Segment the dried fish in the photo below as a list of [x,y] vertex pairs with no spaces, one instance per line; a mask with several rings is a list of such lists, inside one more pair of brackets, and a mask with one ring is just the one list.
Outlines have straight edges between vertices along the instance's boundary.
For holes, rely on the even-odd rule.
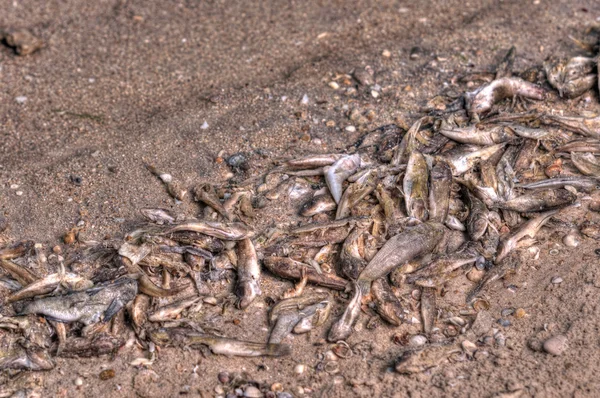
[[99,322],[107,322],[123,307],[136,296],[138,287],[136,280],[128,278],[122,278],[112,283],[102,285],[80,292],[76,292],[54,297],[49,297],[25,303],[16,310],[20,314],[34,314],[43,315],[53,320],[69,323],[74,322],[80,322],[87,326]]
[[421,315],[424,333],[430,334],[435,324],[435,321],[437,317],[436,296],[436,288],[424,287],[421,291]]
[[590,138],[600,139],[600,116],[590,117],[574,116],[544,115],[540,120],[545,124],[558,126],[562,128]]
[[525,237],[534,238],[537,233],[548,220],[559,212],[559,210],[550,210],[552,211],[545,212],[530,220],[521,225],[517,230],[501,239],[498,253],[495,260],[496,263],[500,263],[511,251],[517,247],[518,242]]
[[563,59],[552,62],[545,62],[544,67],[548,81],[552,86],[558,90],[561,97],[574,98],[579,96],[596,85],[597,81],[597,77],[595,72],[597,59],[584,57],[579,56],[567,60]]
[[565,189],[562,189],[546,189],[530,192],[507,201],[495,203],[494,207],[520,212],[531,212],[544,211],[559,207],[563,207],[573,203],[577,198],[577,196]]
[[429,190],[428,181],[429,175],[427,163],[423,155],[417,151],[413,151],[410,155],[405,175],[403,181],[403,189],[407,215],[415,218],[421,221],[426,221],[429,214],[428,208]]
[[176,225],[165,232],[165,234],[171,234],[175,232],[183,231],[196,232],[224,240],[230,240],[237,241],[252,237],[253,231],[244,224],[239,222],[227,223],[208,221],[198,221],[191,221]]
[[[269,344],[279,344],[296,326],[302,319],[316,316],[321,317],[330,313],[331,301],[327,293],[321,293],[317,293],[286,299],[281,301],[275,305],[271,311],[269,318],[270,323],[273,327],[269,339]],[[321,318],[317,319],[313,319],[313,326],[318,326],[324,323],[326,319]]]
[[473,195],[471,193],[467,187],[462,186],[463,197],[465,197],[469,210],[469,215],[467,219],[467,230],[472,240],[475,241],[480,240],[488,227],[488,210],[483,202]]
[[566,176],[564,177],[553,178],[542,180],[527,184],[520,185],[521,188],[528,189],[548,189],[563,188],[566,186],[570,186],[587,192],[597,188],[600,183],[600,179],[595,177]]
[[286,161],[281,167],[285,170],[299,170],[320,168],[320,167],[333,165],[336,161],[343,157],[339,154],[325,154],[323,155],[312,155],[307,157],[296,159]]
[[494,155],[500,150],[504,148],[506,144],[497,144],[491,146],[485,147],[481,149],[464,153],[457,153],[450,155],[440,156],[441,160],[445,160],[451,167],[453,176],[460,176],[473,168],[476,163],[487,160]]
[[371,290],[374,298],[376,312],[387,322],[395,326],[399,326],[403,321],[405,317],[404,310],[400,302],[392,291],[386,278],[381,278],[374,281],[371,286]]
[[145,164],[146,168],[154,175],[160,179],[165,185],[169,194],[174,198],[178,200],[182,201],[186,194],[187,194],[187,190],[180,186],[179,182],[173,179],[174,178],[170,174],[160,171],[153,166],[149,164]]
[[220,201],[215,189],[213,185],[207,184],[200,184],[195,187],[193,191],[195,201],[201,202],[210,207],[227,219],[231,220],[231,216]]
[[545,99],[545,92],[542,88],[538,86],[516,77],[503,77],[481,87],[474,91],[465,94],[466,107],[468,111],[472,116],[487,112],[491,110],[494,104],[507,98],[513,98],[520,96],[530,99],[541,100]]
[[344,192],[340,200],[338,205],[335,219],[337,220],[346,218],[350,215],[351,211],[358,203],[375,190],[376,182],[376,177],[373,170],[367,170],[364,175],[348,186]]
[[145,209],[140,209],[140,213],[146,218],[150,221],[154,222],[158,224],[173,224],[175,221],[175,217],[171,215],[169,211],[164,209],[156,208],[157,209],[149,208],[143,208]]
[[77,357],[81,358],[86,357],[94,357],[104,355],[114,355],[125,343],[124,339],[107,333],[100,333],[90,338],[70,338],[59,356],[67,358],[73,358]]
[[325,180],[330,192],[336,203],[340,202],[342,195],[342,183],[357,170],[361,165],[361,160],[359,154],[354,154],[343,157],[336,161],[325,173]]
[[436,222],[443,223],[446,219],[448,215],[449,205],[452,183],[452,172],[450,166],[444,161],[439,158],[431,169],[429,184],[429,219]]
[[183,299],[171,304],[159,308],[151,314],[149,315],[147,319],[152,322],[162,322],[174,319],[179,315],[185,310],[200,301],[202,298],[194,296]]
[[63,288],[69,291],[76,291],[85,290],[90,288],[94,285],[91,281],[73,273],[59,273],[49,275],[39,280],[28,285],[22,289],[6,298],[5,304],[51,293]]
[[302,267],[306,268],[306,274],[309,282],[320,286],[330,288],[336,290],[345,290],[348,283],[348,281],[331,273],[323,273],[319,274],[313,267],[287,257],[282,257],[270,256],[264,258],[263,263],[268,270],[274,274],[285,279],[300,280],[302,277]]
[[245,239],[237,242],[238,267],[237,265],[238,277],[237,285],[235,291],[239,300],[237,304],[240,309],[246,309],[258,295],[262,295],[259,284],[261,273],[260,266],[258,262],[258,258],[253,244],[250,239]]
[[42,349],[31,348],[26,350],[22,350],[18,353],[0,358],[0,370],[10,369],[21,370],[33,370],[31,371],[49,370],[53,369],[55,365],[54,362],[48,353]]
[[173,329],[159,330],[151,333],[151,338],[155,344],[175,344],[188,346],[207,345],[214,354],[219,354],[229,356],[255,357],[262,356],[272,356],[277,357],[289,355],[291,351],[290,346],[279,344],[268,344],[236,340],[215,335],[200,333],[195,333],[186,329],[177,328]]
[[585,153],[571,153],[571,159],[573,163],[579,171],[583,174],[587,176],[600,176],[600,163],[597,159],[592,153],[587,152]]
[[333,198],[330,194],[324,194],[322,195],[318,195],[312,198],[311,200],[304,204],[300,210],[300,215],[306,217],[310,217],[320,213],[332,211],[336,209],[337,204]]
[[495,126],[488,128],[478,125],[471,125],[463,128],[457,127],[445,126],[440,129],[439,133],[457,142],[465,144],[470,144],[484,146],[498,144],[508,142],[515,139],[515,134],[513,130],[504,126]]
[[328,341],[333,342],[344,340],[350,336],[352,332],[352,328],[357,319],[360,312],[360,306],[364,293],[358,283],[353,283],[354,290],[354,294],[351,300],[348,304],[341,318],[333,324],[328,334],[327,339]]
[[365,257],[365,240],[368,234],[367,229],[371,222],[364,222],[362,223],[358,223],[343,243],[340,253],[340,267],[343,274],[350,279],[355,280],[367,264]]

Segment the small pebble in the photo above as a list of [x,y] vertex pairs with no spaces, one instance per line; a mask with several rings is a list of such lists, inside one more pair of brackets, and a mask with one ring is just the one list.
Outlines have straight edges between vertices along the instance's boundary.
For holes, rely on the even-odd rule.
[[261,398],[263,395],[259,389],[255,387],[250,385],[245,388],[244,395],[242,396],[249,398]]
[[382,55],[383,57],[387,58],[391,57],[391,53],[390,51],[386,49],[387,50],[383,50]]
[[574,248],[578,246],[580,244],[580,240],[577,234],[575,233],[569,233],[563,237],[563,244],[568,247]]
[[563,278],[562,278],[558,276],[557,277],[553,277],[551,281],[551,283],[556,285],[561,283],[563,282]]
[[511,324],[510,320],[504,319],[499,319],[498,322],[501,326],[506,327],[511,326]]
[[23,195],[23,191],[17,191],[16,194],[18,196],[22,196]]
[[277,398],[293,398],[293,397],[290,393],[286,392],[279,392],[281,393],[277,393]]
[[25,96],[17,96],[19,97],[15,97],[15,101],[20,104],[24,104],[27,100],[27,97]]
[[283,385],[281,383],[275,382],[277,383],[273,383],[270,388],[272,392],[283,392]]
[[77,377],[74,382],[75,385],[78,386],[82,386],[83,384],[83,379],[81,377]]
[[525,317],[526,313],[526,311],[522,308],[518,308],[515,312],[515,317],[519,319]]
[[100,380],[104,380],[102,381],[108,380],[115,377],[115,371],[112,369],[107,369],[100,372],[99,376]]
[[224,371],[218,374],[218,378],[219,382],[223,384],[227,384],[230,380],[230,377],[228,372]]
[[409,340],[409,345],[415,347],[422,346],[426,344],[427,343],[427,339],[425,336],[421,335],[413,335]]
[[302,96],[301,104],[306,105],[309,103],[309,98],[307,94],[304,94],[303,98]]
[[556,356],[560,355],[567,349],[568,341],[566,337],[562,335],[557,335],[550,338],[544,342],[543,346],[544,350],[548,353]]
[[52,250],[55,254],[60,254],[62,252],[62,248],[58,245],[57,245],[53,247]]
[[350,125],[346,127],[345,130],[349,132],[354,132],[356,131],[356,127],[352,125]]
[[303,364],[299,364],[295,366],[294,371],[297,374],[302,374],[305,370],[305,365]]
[[209,128],[209,125],[205,120],[202,125],[201,124],[200,129],[203,129],[204,130]]
[[332,82],[329,82],[329,87],[333,88],[331,89],[336,89],[336,91],[340,87],[338,83],[334,81],[330,81]]
[[468,340],[464,340],[461,344],[462,347],[464,351],[471,354],[478,350],[476,344]]
[[467,274],[467,279],[472,282],[478,283],[483,277],[485,273],[485,271],[484,270],[480,270],[476,268],[472,268]]
[[506,317],[514,314],[515,311],[514,308],[506,308],[501,311],[501,315],[502,317]]

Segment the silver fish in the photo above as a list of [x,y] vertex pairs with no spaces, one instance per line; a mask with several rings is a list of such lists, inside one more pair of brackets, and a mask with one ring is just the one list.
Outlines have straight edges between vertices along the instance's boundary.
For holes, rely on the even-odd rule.
[[452,127],[448,126],[442,127],[439,131],[439,133],[457,142],[465,144],[470,144],[484,146],[498,144],[508,142],[514,140],[515,136],[514,132],[504,126],[495,126],[487,128],[477,125],[471,125],[466,127]]
[[428,207],[429,187],[428,181],[429,177],[428,166],[424,156],[419,151],[413,151],[410,155],[405,175],[402,183],[407,214],[409,217],[413,217],[421,221],[426,221],[429,215]]
[[149,220],[158,224],[171,224],[175,222],[175,217],[171,215],[169,211],[164,209],[156,208],[143,208],[145,209],[140,209],[140,213]]
[[481,149],[465,153],[456,153],[450,156],[441,156],[440,158],[447,161],[451,167],[453,176],[458,176],[463,174],[473,168],[474,165],[478,162],[487,160],[494,155],[498,151],[505,147],[505,144],[497,144],[491,146],[485,147]]
[[520,185],[521,188],[528,189],[544,189],[563,188],[566,186],[571,186],[584,191],[590,191],[597,188],[600,183],[600,179],[593,177],[565,176],[567,177],[559,177],[542,180],[527,184]]
[[174,226],[168,229],[164,234],[171,234],[180,231],[186,231],[197,232],[221,239],[237,241],[252,237],[253,232],[249,227],[244,224],[239,222],[225,223],[210,221],[198,221],[189,221]]
[[238,280],[235,292],[239,300],[238,305],[239,309],[244,309],[248,307],[257,296],[262,295],[259,284],[261,273],[260,266],[258,262],[258,258],[253,244],[250,239],[245,239],[237,242],[238,268]]
[[64,288],[68,291],[78,291],[87,289],[92,287],[93,283],[89,280],[73,273],[55,273],[47,276],[39,280],[28,285],[22,289],[8,297],[5,302],[9,303],[51,293],[60,288]]
[[330,192],[336,203],[339,203],[342,196],[342,183],[357,170],[361,165],[361,160],[359,154],[354,154],[352,155],[344,156],[335,162],[325,173],[325,179]]
[[473,116],[490,111],[495,103],[507,98],[512,98],[520,96],[530,99],[541,100],[545,99],[545,92],[542,88],[538,86],[516,77],[503,77],[481,87],[474,91],[465,94],[465,101],[468,112]]

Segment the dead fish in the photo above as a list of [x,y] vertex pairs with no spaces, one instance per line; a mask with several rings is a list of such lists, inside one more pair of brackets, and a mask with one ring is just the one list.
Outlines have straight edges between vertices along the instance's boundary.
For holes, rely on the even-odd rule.
[[[591,138],[600,139],[600,116],[591,117],[577,116],[571,116],[549,115],[547,114],[539,119],[545,124],[557,126],[569,131]],[[591,149],[585,152],[592,152]]]
[[444,161],[439,159],[431,169],[429,184],[429,220],[441,223],[445,221],[448,215],[450,195],[452,184],[452,172],[450,166]]
[[32,347],[15,354],[0,358],[0,370],[10,369],[19,370],[30,370],[34,371],[49,370],[53,369],[55,365],[50,355],[45,350]]
[[196,303],[201,300],[201,297],[194,296],[183,299],[171,304],[159,308],[148,316],[147,319],[153,322],[162,322],[174,319],[186,309],[190,307]]
[[150,297],[144,294],[138,294],[133,301],[130,306],[127,307],[128,313],[133,325],[133,328],[136,334],[140,339],[144,340],[146,335],[146,329],[143,327],[147,320],[147,313],[150,306]]
[[436,296],[436,288],[424,287],[421,291],[421,316],[423,325],[423,329],[426,334],[430,334],[435,324],[435,321],[437,317]]
[[348,186],[344,192],[339,202],[335,218],[337,220],[347,218],[350,214],[352,209],[363,199],[374,191],[377,182],[374,170],[368,170],[364,175]]
[[9,260],[4,259],[0,259],[0,267],[13,278],[22,286],[28,285],[34,282],[40,278],[32,272],[23,267],[20,266]]
[[337,206],[337,204],[331,195],[329,193],[321,195],[318,195],[312,198],[311,200],[304,204],[300,210],[300,215],[306,217],[311,217],[318,214],[335,210]]
[[314,314],[303,318],[297,323],[292,332],[296,334],[301,334],[309,332],[320,326],[322,326],[329,317],[332,306],[330,301],[329,304],[324,307],[320,306],[317,309]]
[[563,59],[557,61],[544,63],[545,72],[549,83],[558,90],[561,97],[572,98],[578,97],[596,85],[597,77],[595,72],[596,66],[596,59],[578,56],[567,60]]
[[[321,314],[330,313],[326,308],[331,306],[331,301],[327,293],[317,292],[317,293],[305,295],[299,297],[289,298],[281,301],[274,306],[269,316],[270,323],[273,327],[269,339],[269,344],[279,344],[294,328],[303,318],[312,317],[318,312]],[[317,323],[321,324],[325,322],[324,318]]]
[[514,98],[518,96],[536,100],[543,100],[545,97],[545,91],[540,87],[517,77],[503,77],[481,87],[474,91],[465,94],[466,107],[470,115],[476,115],[490,111],[495,103],[507,98]]
[[463,185],[462,188],[463,197],[465,197],[469,210],[469,214],[467,220],[467,230],[472,240],[476,241],[480,239],[488,228],[488,214],[489,212],[484,203],[477,198]]
[[210,207],[220,214],[222,216],[231,221],[231,216],[225,208],[221,202],[214,187],[209,184],[200,184],[195,187],[193,191],[195,201],[201,202]]
[[476,163],[487,160],[494,155],[498,151],[504,148],[506,144],[498,144],[486,147],[481,149],[465,153],[455,153],[449,156],[440,156],[441,160],[445,160],[451,167],[453,176],[458,176],[463,174],[473,168]]
[[348,281],[332,273],[323,273],[319,274],[315,269],[307,264],[285,257],[268,256],[264,258],[263,263],[268,270],[274,274],[285,279],[290,279],[298,281],[302,278],[302,268],[306,267],[306,274],[309,282],[316,285],[342,291],[346,288]]
[[414,283],[421,279],[433,278],[439,275],[443,276],[444,275],[452,272],[459,268],[476,261],[479,256],[478,253],[471,250],[462,250],[457,252],[439,256],[424,266],[419,268],[407,276],[407,283]]
[[140,213],[146,218],[150,221],[154,222],[160,225],[163,224],[173,224],[175,221],[175,217],[171,215],[169,211],[164,209],[156,208],[143,208],[145,209],[140,209]]
[[262,295],[259,284],[261,273],[260,266],[258,262],[258,258],[253,244],[250,239],[245,239],[237,242],[237,248],[238,264],[237,268],[238,274],[238,279],[235,291],[238,298],[237,306],[241,309],[246,309],[258,295]]
[[155,331],[151,333],[151,338],[155,344],[174,344],[186,346],[191,346],[204,345],[208,346],[213,353],[229,356],[256,357],[261,356],[271,356],[276,357],[288,355],[292,352],[288,345],[276,344],[268,344],[236,340],[224,337],[208,334],[191,332],[189,330],[178,328]]
[[347,339],[351,335],[353,326],[357,319],[361,309],[361,302],[364,295],[362,289],[358,283],[353,283],[354,290],[354,294],[340,319],[333,324],[328,334],[327,339],[330,342],[336,342]]
[[363,291],[368,293],[372,281],[384,277],[395,268],[415,258],[431,251],[435,248],[445,233],[445,227],[439,223],[431,222],[427,222],[406,230],[389,239],[369,263],[359,276],[358,281]]
[[89,280],[73,273],[55,273],[47,276],[39,280],[28,285],[24,288],[8,297],[4,303],[9,303],[51,293],[62,287],[70,291],[77,291],[89,289],[93,286],[93,283]]
[[358,154],[345,156],[336,161],[325,173],[325,179],[330,192],[336,203],[339,203],[343,193],[342,185],[345,180],[354,173],[361,165],[361,160]]
[[330,244],[340,243],[344,241],[356,223],[357,218],[348,218],[325,223],[315,223],[301,226],[290,230],[289,234],[295,236],[288,241],[292,245],[310,247],[321,247]]
[[587,138],[585,139],[579,139],[570,141],[563,145],[556,148],[556,152],[570,152],[572,157],[574,152],[595,153],[600,153],[600,140],[593,138]]
[[504,153],[496,165],[497,187],[498,196],[505,200],[511,200],[514,196],[513,187],[514,189],[515,172],[512,166],[518,155],[519,148],[511,145]]
[[404,351],[396,361],[395,366],[396,372],[406,375],[421,373],[438,366],[447,360],[450,355],[454,353],[460,352],[460,350],[450,348],[441,346],[427,346],[426,348],[417,350],[410,350]]
[[174,180],[171,174],[160,171],[153,166],[149,164],[145,164],[146,168],[154,175],[160,179],[165,185],[169,194],[174,198],[178,200],[182,201],[184,197],[187,193],[187,190],[180,186],[179,182]]
[[289,160],[283,163],[282,168],[285,170],[298,170],[313,169],[332,165],[344,155],[337,154],[324,154],[322,155],[313,155],[306,157],[297,159]]
[[530,139],[537,140],[546,139],[551,134],[550,131],[540,128],[532,128],[514,124],[506,125],[506,128],[511,130],[514,134],[520,137]]
[[592,153],[587,152],[585,153],[571,153],[571,160],[578,170],[583,174],[589,176],[593,176],[600,177],[600,163]]
[[365,243],[366,235],[368,234],[367,229],[370,224],[370,221],[367,222],[359,223],[348,236],[344,242],[341,249],[339,258],[340,262],[340,267],[343,274],[350,279],[355,280],[367,264],[365,257]]
[[68,342],[58,356],[68,358],[78,358],[95,357],[103,355],[115,355],[119,349],[125,345],[125,341],[122,337],[118,337],[107,333],[100,333],[88,338],[70,337]]
[[577,196],[565,189],[545,189],[524,194],[511,200],[497,203],[494,206],[501,209],[505,209],[520,212],[529,212],[546,211],[558,207],[562,207],[573,203],[577,198]]
[[214,237],[219,239],[237,241],[252,237],[253,232],[249,227],[244,224],[239,222],[225,223],[209,221],[191,221],[179,224],[167,230],[164,234],[171,234],[180,231],[185,231],[196,232]]
[[495,126],[488,128],[478,125],[472,125],[465,127],[459,127],[443,126],[439,131],[439,133],[457,142],[465,144],[470,144],[484,146],[503,143],[511,141],[515,139],[515,135],[512,130],[503,126]]
[[456,216],[452,215],[448,215],[445,220],[444,225],[450,229],[456,231],[466,231],[467,229],[463,222],[460,221]]
[[301,268],[301,280],[296,283],[294,287],[288,290],[282,295],[282,299],[287,299],[295,297],[301,296],[308,282],[308,278],[306,268]]
[[407,215],[415,218],[421,221],[426,221],[428,217],[428,202],[429,190],[428,181],[429,175],[427,162],[422,154],[417,151],[413,151],[410,155],[405,175],[403,181],[403,189]]
[[375,310],[385,321],[395,326],[399,326],[405,318],[404,310],[400,302],[393,292],[385,277],[373,281],[371,288],[375,304]]
[[375,195],[382,209],[386,219],[388,225],[394,225],[401,216],[398,210],[398,205],[387,190],[384,188],[383,184],[378,184],[375,191]]
[[527,221],[515,231],[506,236],[501,239],[498,253],[495,260],[495,263],[500,263],[517,245],[520,240],[527,237],[534,238],[537,233],[548,220],[559,212],[559,210],[550,210],[552,211],[545,212]]
[[568,176],[564,177],[553,178],[542,180],[527,184],[520,185],[521,188],[528,189],[548,189],[563,188],[566,186],[571,186],[579,190],[582,190],[588,192],[597,188],[600,183],[599,178],[589,177]]
[[409,129],[403,137],[400,143],[397,147],[393,157],[390,163],[393,166],[398,166],[402,165],[406,163],[408,158],[412,152],[418,149],[418,143],[417,136],[422,124],[427,120],[427,116],[416,121]]
[[123,307],[133,299],[137,293],[138,287],[137,281],[129,278],[122,278],[112,283],[102,285],[80,292],[71,293],[64,295],[44,298],[25,303],[16,310],[20,314],[34,314],[43,315],[52,320],[68,323],[73,322],[80,322],[87,326],[99,322],[107,322]]
[[185,231],[176,232],[169,235],[169,238],[179,243],[179,244],[188,245],[201,248],[210,252],[214,253],[218,253],[222,252],[225,248],[224,242],[220,239],[197,232]]

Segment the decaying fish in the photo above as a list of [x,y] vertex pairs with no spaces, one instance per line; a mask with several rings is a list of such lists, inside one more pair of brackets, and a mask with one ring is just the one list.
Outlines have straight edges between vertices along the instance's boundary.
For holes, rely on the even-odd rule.
[[377,182],[374,170],[368,170],[365,174],[347,187],[339,201],[335,218],[337,220],[346,218],[351,215],[351,210],[362,200],[368,195],[374,191]]
[[581,95],[596,85],[597,80],[597,76],[595,72],[597,59],[584,57],[579,56],[567,60],[563,59],[553,62],[546,62],[544,66],[548,81],[552,86],[558,90],[561,97],[574,98]]
[[255,357],[262,356],[272,356],[276,357],[289,355],[291,351],[289,346],[280,344],[268,344],[243,341],[207,334],[190,332],[190,330],[178,328],[153,331],[150,335],[152,341],[156,344],[164,344],[190,346],[204,345],[208,346],[213,353],[229,356]]
[[388,240],[366,267],[359,276],[358,281],[363,292],[369,292],[371,283],[375,280],[384,277],[395,268],[417,257],[432,251],[437,245],[447,229],[441,224],[433,222],[427,222],[406,230]]
[[155,311],[149,315],[147,319],[152,322],[162,322],[174,319],[185,310],[200,301],[201,297],[194,296],[183,299],[171,304],[159,308]]
[[223,223],[217,222],[196,220],[198,221],[191,221],[176,225],[166,231],[166,235],[181,231],[185,231],[196,232],[214,237],[219,239],[237,241],[252,237],[253,231],[244,224],[239,222],[227,223]]
[[386,321],[392,325],[399,326],[405,318],[404,310],[400,302],[392,291],[386,278],[380,278],[372,282],[371,290],[374,300],[376,312]]
[[500,263],[511,251],[517,247],[518,242],[525,237],[534,238],[537,233],[547,221],[559,212],[559,210],[550,210],[552,211],[545,212],[527,221],[515,231],[506,236],[501,239],[498,253],[495,260],[496,263]]
[[149,164],[145,164],[146,168],[154,175],[160,179],[165,185],[169,194],[174,198],[178,200],[182,201],[186,194],[187,194],[187,190],[180,186],[180,183],[173,179],[171,174],[160,171],[155,167]]
[[449,205],[452,183],[452,171],[450,167],[445,161],[438,159],[432,168],[430,173],[429,188],[429,220],[441,223],[445,221],[448,215]]
[[324,194],[315,196],[309,201],[303,205],[300,211],[300,215],[307,217],[311,217],[318,214],[335,210],[338,205],[330,194]]
[[600,153],[600,140],[593,138],[586,138],[582,139],[578,139],[567,142],[567,143],[556,148],[556,152],[570,152],[572,156],[574,153],[580,152],[589,153]]
[[94,357],[104,355],[111,355],[116,353],[125,343],[124,339],[107,333],[100,333],[88,338],[70,338],[65,346],[58,356],[70,358]]
[[[331,307],[331,301],[327,293],[317,292],[318,293],[309,294],[297,297],[285,299],[276,304],[271,311],[269,318],[270,323],[273,327],[269,339],[269,344],[279,344],[296,326],[302,319],[316,316],[328,315]],[[314,320],[313,326],[317,326],[324,323],[326,318]]]
[[99,322],[107,322],[128,303],[134,298],[138,290],[138,285],[136,280],[128,278],[122,278],[112,283],[99,286],[80,292],[71,293],[64,295],[44,298],[25,303],[17,310],[21,314],[34,314],[43,315],[53,320],[69,323],[74,322],[80,322],[87,326]]
[[463,195],[466,199],[467,204],[469,208],[469,214],[467,220],[467,230],[472,240],[475,241],[480,240],[483,235],[486,231],[488,227],[488,214],[489,212],[484,203],[472,194],[467,187],[463,186],[462,189]]
[[577,189],[588,192],[597,188],[600,183],[600,178],[594,177],[567,176],[565,177],[559,177],[542,180],[520,186],[521,188],[530,189],[548,189],[563,188],[566,186],[571,186]]
[[571,160],[578,170],[583,174],[587,176],[600,176],[600,162],[593,154],[588,152],[584,153],[571,153]]
[[348,338],[352,332],[353,326],[357,319],[361,309],[361,303],[364,293],[358,283],[353,283],[354,289],[354,294],[347,306],[340,319],[333,324],[326,339],[331,342],[336,342]]
[[495,126],[488,128],[477,125],[471,125],[464,128],[447,126],[443,127],[439,130],[439,133],[457,142],[465,144],[470,144],[484,146],[504,143],[515,139],[514,131],[507,127],[503,126]]
[[578,197],[566,189],[557,188],[559,189],[546,189],[530,192],[507,201],[494,203],[494,206],[501,209],[505,209],[520,212],[531,212],[544,211],[572,204]]
[[237,248],[238,264],[237,268],[238,274],[238,279],[235,291],[239,300],[237,304],[240,309],[244,309],[248,307],[261,292],[259,284],[261,271],[254,245],[250,239],[245,239],[237,242]]
[[348,284],[348,281],[332,273],[319,273],[311,266],[287,257],[268,256],[264,258],[263,263],[268,270],[274,274],[280,277],[297,281],[302,278],[302,269],[306,267],[306,275],[310,283],[336,290],[344,290]]
[[55,273],[47,276],[37,281],[30,284],[6,298],[6,303],[10,303],[21,300],[51,293],[63,288],[69,291],[78,291],[91,288],[93,284],[91,281],[73,273]]
[[207,184],[200,184],[195,187],[193,191],[195,200],[209,206],[221,215],[227,219],[231,221],[231,216],[225,208],[223,204],[218,197],[215,189],[213,185]]
[[435,321],[437,317],[436,296],[436,288],[424,287],[421,291],[421,315],[424,333],[430,334],[435,324]]
[[600,139],[600,116],[591,117],[577,116],[546,115],[545,115],[541,118],[543,123],[557,126],[584,136],[596,139]]
[[413,151],[410,155],[405,175],[403,181],[403,189],[407,215],[422,221],[426,221],[428,217],[428,210],[429,190],[428,181],[429,175],[427,163],[423,155],[417,151]]
[[449,359],[447,358],[452,354],[460,351],[460,350],[442,346],[428,346],[422,349],[404,351],[396,361],[395,368],[396,372],[407,375],[421,373],[438,366]]
[[17,353],[8,356],[0,357],[0,370],[10,369],[21,370],[29,370],[36,371],[53,369],[55,365],[54,362],[50,356],[45,350],[32,348],[25,350],[21,350]]
[[343,243],[340,253],[340,267],[343,274],[350,279],[355,280],[367,264],[365,257],[365,240],[368,234],[367,229],[371,222],[367,223],[358,223]]
[[173,224],[175,221],[175,217],[171,215],[169,211],[164,209],[156,208],[145,208],[140,210],[141,214],[150,221],[154,222],[158,224]]
[[289,232],[293,237],[288,244],[308,247],[321,247],[330,244],[339,243],[344,241],[356,223],[357,219],[353,218],[347,218],[345,219],[324,223],[314,224],[309,224],[299,227],[291,229]]
[[470,170],[478,162],[487,160],[494,155],[500,150],[504,148],[506,144],[497,144],[495,145],[488,146],[481,149],[469,152],[455,153],[451,155],[440,156],[441,159],[446,161],[451,167],[453,176],[459,176]]
[[518,96],[530,99],[541,100],[545,99],[545,92],[542,88],[538,86],[516,77],[505,77],[493,81],[488,84],[483,86],[472,92],[465,94],[465,98],[468,112],[472,115],[478,115],[490,111],[495,103],[507,98],[514,98]]
[[361,160],[358,154],[344,156],[338,160],[326,171],[325,180],[330,192],[336,203],[339,203],[343,192],[342,186],[343,182],[357,170],[361,165]]
[[299,170],[312,169],[319,168],[325,166],[329,166],[333,164],[343,156],[339,154],[325,154],[323,155],[312,155],[307,157],[296,159],[286,161],[282,166],[282,170]]

